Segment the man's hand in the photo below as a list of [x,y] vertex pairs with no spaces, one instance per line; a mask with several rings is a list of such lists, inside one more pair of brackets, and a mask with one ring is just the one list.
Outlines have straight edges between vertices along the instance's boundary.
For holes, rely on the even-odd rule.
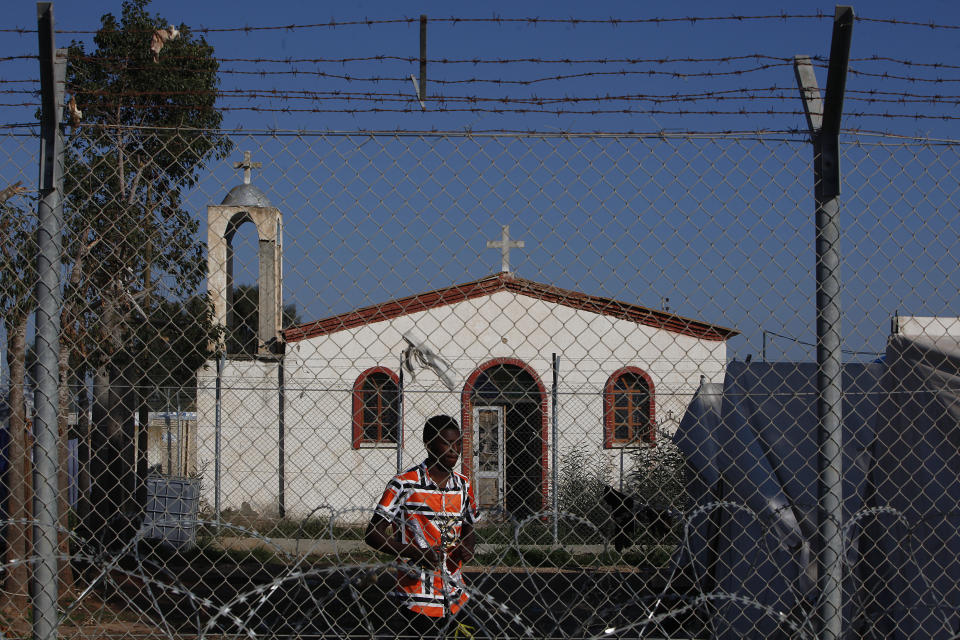
[[448,558],[455,563],[466,563],[473,559],[473,549],[461,543],[453,547],[448,554]]
[[408,545],[407,549],[402,555],[412,561],[412,563],[427,569],[435,570],[439,567],[441,560],[441,554],[436,550],[432,548],[423,549],[414,545]]
[[366,533],[365,540],[375,550],[390,554],[411,564],[432,569],[438,567],[440,563],[440,554],[433,549],[422,549],[413,544],[405,544],[400,541],[388,531],[389,524],[380,516],[375,514],[372,518]]

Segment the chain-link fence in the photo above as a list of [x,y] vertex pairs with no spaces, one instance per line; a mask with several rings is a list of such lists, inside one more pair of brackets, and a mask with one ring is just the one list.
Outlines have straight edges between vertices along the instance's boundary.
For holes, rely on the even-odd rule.
[[[36,219],[31,202],[19,195],[4,202],[3,295],[7,344],[5,636],[26,635],[30,575],[37,563],[31,501],[36,483],[59,487],[59,629],[75,637],[239,635],[393,637],[439,633],[452,637],[814,637],[823,595],[823,520],[834,519],[840,532],[843,637],[954,637],[958,630],[957,442],[958,273],[957,146],[863,136],[842,138],[842,402],[839,512],[827,511],[822,501],[815,332],[814,182],[810,142],[801,136],[708,136],[392,134],[314,135],[91,127],[77,129],[66,142],[59,355],[57,478],[32,475],[32,396],[39,375],[32,322]],[[435,439],[424,445],[429,417],[448,416]],[[28,146],[11,134],[4,149]]]

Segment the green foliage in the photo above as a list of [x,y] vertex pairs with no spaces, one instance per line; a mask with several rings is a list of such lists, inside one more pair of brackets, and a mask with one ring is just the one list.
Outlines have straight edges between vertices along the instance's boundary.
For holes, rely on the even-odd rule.
[[627,490],[642,502],[659,509],[668,509],[683,513],[689,503],[689,496],[686,489],[687,480],[685,462],[679,447],[674,443],[670,434],[662,430],[657,430],[655,446],[636,449],[631,452],[632,464],[633,468],[627,479]]
[[[151,51],[152,34],[169,23],[147,11],[148,0],[128,0],[122,4],[120,16],[103,15],[90,52],[82,42],[72,42],[67,51],[66,89],[82,113],[64,147],[64,267],[67,275],[61,324],[73,371],[60,373],[68,379],[94,373],[91,435],[89,527],[110,545],[109,523],[114,513],[133,504],[137,453],[129,436],[135,430],[121,428],[146,407],[151,386],[190,386],[197,365],[210,357],[208,337],[213,331],[209,301],[197,294],[206,274],[204,245],[199,236],[200,221],[185,205],[185,192],[195,184],[206,163],[225,156],[232,144],[218,129],[223,117],[216,107],[218,63],[209,44],[181,24],[179,37],[166,42],[156,62]],[[135,385],[140,393],[123,393]]]
[[476,540],[477,544],[500,545],[507,545],[512,543],[514,539],[514,523],[507,521],[494,521],[485,513],[483,518],[475,530]]
[[[198,238],[199,222],[183,204],[183,191],[193,185],[206,162],[224,156],[232,146],[227,137],[215,131],[223,117],[215,107],[218,63],[209,44],[181,24],[179,37],[166,43],[156,63],[150,50],[151,35],[168,22],[147,12],[147,0],[124,1],[120,18],[106,13],[94,38],[95,49],[88,53],[83,43],[73,42],[68,49],[67,86],[83,114],[82,129],[74,128],[66,148],[66,258],[72,268],[67,301],[79,307],[75,317],[68,319],[68,330],[74,331],[88,362],[103,363],[124,347],[134,352],[153,346],[163,347],[150,359],[171,361],[164,355],[174,350],[150,340],[137,346],[138,327],[156,324],[158,316],[167,315],[166,325],[189,316],[190,323],[201,326],[210,314],[199,308],[203,299],[193,298],[206,273],[203,244]],[[178,371],[194,360],[192,353],[184,353]],[[207,331],[198,326],[195,335]]]
[[137,327],[137,338],[144,351],[149,355],[143,359],[146,378],[154,389],[160,390],[172,387],[185,398],[195,398],[196,372],[211,357],[210,344],[218,340],[222,330],[213,322],[212,307],[203,296],[192,296],[183,302],[172,300],[160,300],[150,309],[150,317]]
[[[175,129],[216,129],[221,125],[222,115],[215,107],[219,65],[212,48],[202,36],[195,36],[185,24],[179,25],[180,36],[166,42],[156,63],[149,45],[155,30],[169,26],[160,15],[150,15],[147,10],[149,0],[128,0],[122,4],[120,20],[108,13],[101,18],[101,26],[94,38],[96,50],[87,55],[83,43],[73,41],[69,47],[68,86],[83,114],[83,123],[115,126],[160,127]],[[137,144],[121,148],[109,143],[122,138],[101,140],[105,145],[98,150],[95,139],[82,149],[88,155],[132,154],[137,159],[149,159],[155,188],[168,188],[176,182],[192,184],[196,166],[212,153],[222,154],[229,150],[229,141],[223,136],[183,131],[166,131],[144,136],[139,132],[130,132],[126,140]]]
[[73,341],[75,367],[122,364],[134,358],[144,365],[147,382],[154,387],[193,387],[197,368],[210,357],[209,346],[218,338],[208,300],[196,294],[206,274],[203,242],[198,237],[199,221],[183,204],[183,191],[193,185],[207,161],[225,156],[232,144],[216,130],[223,116],[215,107],[218,63],[209,44],[181,24],[179,37],[166,42],[157,63],[149,47],[154,30],[167,26],[167,20],[147,12],[148,0],[131,0],[123,3],[120,18],[106,13],[94,38],[95,49],[88,53],[83,43],[73,41],[68,50],[67,87],[83,114],[82,129],[74,128],[66,146],[65,198],[65,260],[68,264],[67,308],[72,311],[63,318],[64,334]]
[[36,231],[37,220],[35,215],[24,208],[9,201],[0,205],[0,295],[0,322],[9,323],[15,318],[25,316],[31,312],[34,306],[34,289],[36,282],[36,272],[35,267],[37,254]]
[[[255,285],[238,285],[233,288],[232,320],[227,330],[229,337],[227,347],[228,352],[232,354],[243,354],[251,356],[257,354],[259,323],[259,287]],[[290,303],[283,306],[282,327],[288,327],[298,324],[302,321],[295,304]]]
[[297,519],[285,518],[279,519],[265,534],[273,537],[290,538],[305,538],[316,539],[329,538],[330,534],[329,519],[324,517],[312,517],[314,518]]
[[335,524],[331,530],[329,518],[325,517],[295,518],[282,518],[276,519],[255,517],[250,518],[225,510],[221,517],[224,522],[241,526],[254,531],[266,537],[273,538],[308,539],[328,539],[333,538],[339,540],[364,540],[367,523],[355,524]]
[[603,488],[611,483],[613,475],[613,464],[603,453],[590,453],[586,449],[575,447],[561,453],[558,469],[558,501],[560,510],[587,519],[603,532],[609,518],[609,511],[603,502]]

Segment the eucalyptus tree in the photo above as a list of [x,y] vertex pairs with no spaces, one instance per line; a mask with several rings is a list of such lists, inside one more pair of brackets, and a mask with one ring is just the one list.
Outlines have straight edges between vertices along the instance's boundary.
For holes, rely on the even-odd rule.
[[[144,411],[145,359],[159,359],[151,349],[162,349],[167,363],[172,359],[192,362],[206,358],[207,341],[192,344],[157,341],[144,334],[144,327],[157,327],[159,314],[198,295],[207,269],[197,219],[185,206],[185,197],[210,162],[224,157],[231,147],[230,139],[220,132],[223,115],[216,107],[219,65],[212,46],[183,23],[172,28],[165,19],[148,11],[148,0],[130,0],[122,4],[120,16],[104,15],[91,47],[75,40],[68,49],[67,89],[79,115],[67,144],[65,261],[67,277],[63,323],[65,339],[76,358],[66,354],[60,359],[63,368],[76,361],[93,376],[93,418],[90,428],[90,509],[85,520],[88,535],[101,536],[108,519],[118,513],[135,514],[141,498],[137,469],[145,470],[145,458],[135,459],[136,415]],[[164,325],[175,330],[178,319],[172,314]],[[200,321],[209,321],[211,315],[199,312]],[[167,35],[158,45],[158,31]]]
[[8,521],[5,528],[7,570],[2,576],[4,587],[0,592],[0,608],[9,616],[29,610],[28,564],[20,562],[30,554],[30,535],[26,522],[30,513],[29,507],[31,496],[27,449],[28,418],[25,399],[27,385],[26,364],[28,323],[35,306],[36,264],[37,249],[36,238],[37,217],[19,203],[11,200],[0,203],[0,317],[6,336],[5,348],[8,367],[8,441],[6,455],[8,465],[5,478],[6,510]]

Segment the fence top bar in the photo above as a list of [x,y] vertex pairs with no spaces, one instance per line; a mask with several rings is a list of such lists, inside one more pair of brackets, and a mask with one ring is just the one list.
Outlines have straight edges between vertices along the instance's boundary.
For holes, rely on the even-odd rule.
[[822,125],[823,105],[813,66],[810,57],[802,54],[794,57],[794,69],[808,125],[811,135],[815,135]]
[[53,138],[59,120],[56,99],[54,68],[54,59],[55,55],[53,7],[51,2],[37,2],[37,9],[40,71],[41,77],[41,126],[43,131],[42,142],[48,151],[44,156],[39,178],[39,191],[46,192],[53,188],[54,170]]
[[828,135],[835,135],[839,133],[842,113],[845,85],[850,54],[854,16],[853,8],[849,6],[843,6],[837,5],[833,30],[829,66],[824,101],[824,108],[822,122],[822,132]]

